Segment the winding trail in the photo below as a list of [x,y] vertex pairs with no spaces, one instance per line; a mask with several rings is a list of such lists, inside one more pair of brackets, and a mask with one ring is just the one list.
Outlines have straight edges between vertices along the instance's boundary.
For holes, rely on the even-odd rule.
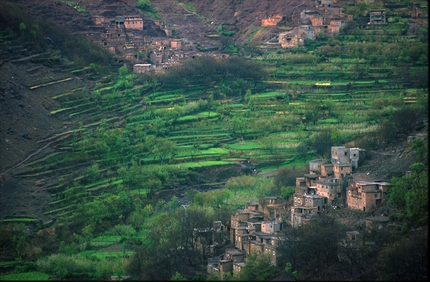
[[16,165],[12,167],[1,173],[0,174],[1,175],[5,174],[14,169],[20,166],[27,161],[32,157],[36,155],[54,143],[64,140],[72,136],[72,134],[68,134],[66,135],[61,137],[48,143],[47,144],[36,151],[28,156],[23,160]]

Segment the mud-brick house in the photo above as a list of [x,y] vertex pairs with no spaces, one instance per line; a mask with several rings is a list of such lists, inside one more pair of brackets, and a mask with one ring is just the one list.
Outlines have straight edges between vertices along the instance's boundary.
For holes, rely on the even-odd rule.
[[235,248],[241,249],[241,238],[246,235],[251,233],[262,226],[259,224],[264,218],[263,214],[255,211],[251,211],[246,209],[237,210],[235,215],[231,216],[230,240],[231,243],[237,247]]
[[237,263],[233,263],[233,274],[238,273],[242,270],[245,265],[245,262],[235,262]]
[[144,24],[142,17],[134,15],[135,16],[124,16],[124,27],[127,29],[132,29],[143,30]]
[[317,174],[321,173],[321,166],[326,163],[328,162],[328,160],[322,159],[317,159],[309,161],[309,169],[310,173],[314,173]]
[[330,7],[332,6],[334,1],[332,0],[316,0],[316,4],[321,6],[324,7]]
[[304,45],[304,38],[302,34],[298,32],[298,28],[294,27],[292,30],[287,32],[281,33],[279,35],[278,41],[282,48],[292,48]]
[[151,64],[136,64],[134,65],[133,66],[133,72],[136,73],[140,74],[150,72],[155,70],[155,66]]
[[315,40],[315,33],[314,28],[310,25],[300,25],[298,28],[298,32],[302,35],[304,39]]
[[372,25],[376,25],[385,24],[386,22],[386,14],[384,9],[375,9],[369,11],[369,24]]
[[195,228],[193,231],[194,244],[197,249],[209,255],[217,255],[218,251],[225,245],[229,244],[229,229],[224,225],[223,225],[221,221],[214,221],[212,228]]
[[339,261],[345,261],[351,264],[357,261],[362,258],[363,242],[363,237],[361,233],[357,231],[347,231],[345,238],[341,239],[338,244],[338,249],[337,253]]
[[331,149],[331,163],[334,165],[339,164],[343,165],[344,164],[351,164],[352,168],[357,169],[359,165],[361,155],[363,160],[365,152],[363,149],[357,148],[347,148],[343,146],[333,146]]
[[208,258],[207,272],[208,274],[215,273],[220,273],[222,277],[225,277],[227,274],[232,273],[236,270],[236,271],[240,271],[240,269],[244,266],[245,254],[237,249],[227,249],[224,254],[217,257],[212,258]]
[[245,260],[245,253],[241,251],[234,248],[228,248],[230,249],[226,249],[224,255],[223,255],[225,260],[231,260],[234,262],[244,262]]
[[314,13],[316,14],[310,14],[309,17],[310,22],[311,20],[311,25],[314,27],[319,26],[323,26],[324,24],[324,17],[318,13],[319,14]]
[[175,39],[171,41],[170,44],[170,48],[175,49],[182,49],[182,40],[178,39]]
[[333,164],[329,163],[327,164],[322,164],[320,168],[321,170],[321,175],[325,177],[329,177],[334,176]]
[[344,184],[344,180],[339,178],[329,178],[327,179],[321,180],[317,180],[316,183],[317,188],[316,190],[318,194],[319,195],[324,198],[324,204],[331,205],[335,205],[337,206],[343,204],[343,200],[344,200],[342,193],[343,193]]
[[105,22],[105,17],[103,16],[97,15],[95,15],[91,17],[92,22],[97,25],[103,25]]
[[125,22],[125,17],[123,16],[116,16],[115,19],[115,25],[117,29],[122,29],[126,26],[124,24]]
[[408,144],[412,144],[413,142],[413,140],[417,139],[421,139],[425,141],[427,140],[428,136],[426,133],[418,133],[420,134],[412,135],[407,137],[407,142]]
[[[285,227],[285,219],[287,216],[288,210],[285,199],[279,199],[276,197],[271,196],[262,198],[258,202],[258,208],[257,206],[258,212],[262,213],[265,219],[270,221],[270,224],[266,225],[266,221],[263,221],[261,227],[262,232],[271,233],[283,230]],[[273,224],[273,230],[268,228]],[[251,207],[250,204],[248,204],[248,208]]]
[[366,211],[372,210],[381,205],[384,200],[387,189],[390,183],[383,182],[357,181],[354,181],[352,186],[347,188],[347,204],[348,208]]
[[387,216],[373,216],[369,217],[366,217],[365,220],[365,225],[367,229],[380,229],[387,228],[390,222],[390,218]]
[[267,18],[262,19],[261,22],[261,26],[265,27],[272,26],[277,26],[283,19],[284,18],[280,15],[274,15],[274,16]]
[[330,20],[330,22],[328,26],[328,31],[329,29],[330,34],[337,34],[339,33],[343,22],[339,20]]
[[293,196],[294,200],[291,209],[291,227],[297,227],[303,224],[308,224],[312,220],[316,219],[318,212],[322,210],[324,205],[325,199],[317,194],[301,194],[295,193]]

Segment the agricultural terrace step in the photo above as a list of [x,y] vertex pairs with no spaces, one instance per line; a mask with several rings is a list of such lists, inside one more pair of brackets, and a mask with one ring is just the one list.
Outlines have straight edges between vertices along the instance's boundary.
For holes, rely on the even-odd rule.
[[195,136],[199,136],[203,134],[203,136],[206,136],[212,134],[218,134],[222,133],[227,134],[225,133],[226,129],[225,126],[217,126],[219,127],[213,126],[215,127],[205,128],[207,127],[202,128],[198,128],[190,130],[184,130],[174,131],[170,132],[170,136],[191,136],[191,137]]

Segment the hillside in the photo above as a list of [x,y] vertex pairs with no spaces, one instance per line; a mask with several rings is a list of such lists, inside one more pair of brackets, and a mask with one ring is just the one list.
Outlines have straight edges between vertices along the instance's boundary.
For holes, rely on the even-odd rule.
[[[189,248],[194,228],[209,226],[217,219],[228,225],[232,214],[252,201],[274,195],[292,200],[297,178],[309,169],[309,160],[327,159],[331,146],[359,147],[365,149],[365,157],[358,170],[353,172],[354,179],[387,182],[393,177],[402,177],[419,158],[407,137],[421,134],[428,141],[428,36],[423,26],[428,16],[416,17],[401,3],[386,1],[388,12],[386,25],[367,25],[369,5],[348,3],[344,8],[355,15],[340,33],[319,32],[314,38],[292,48],[270,43],[272,39],[310,20],[303,10],[315,8],[315,1],[150,0],[153,8],[143,11],[136,8],[136,1],[92,0],[71,2],[58,0],[34,1],[16,0],[15,4],[26,12],[2,9],[0,21],[0,175],[0,245],[2,252],[11,254],[0,258],[0,272],[8,272],[10,267],[29,260],[28,270],[41,269],[56,279],[108,279],[113,275],[132,275],[134,279],[169,279],[178,270],[189,278],[200,274],[197,267],[206,264],[205,253]],[[350,230],[363,225],[365,216],[388,214],[398,235],[416,227],[395,205],[385,203],[366,213],[349,209],[334,211],[334,218]],[[118,14],[140,16],[144,21],[144,28],[135,33],[109,27]],[[90,266],[82,272],[49,270],[49,264],[74,265],[83,255]],[[162,66],[139,74],[133,70],[134,59]],[[335,17],[346,0],[328,7],[319,7],[318,11]],[[113,38],[104,42],[116,52],[91,39],[94,34]],[[278,25],[262,27],[261,20],[283,18]],[[385,245],[378,245],[367,264],[372,264]],[[94,17],[102,15],[110,20],[102,25],[95,24]],[[126,48],[140,41],[142,49]],[[173,63],[156,62],[158,55]],[[179,42],[187,46],[183,50],[172,45]],[[370,270],[370,279],[376,279],[375,270]],[[142,258],[134,256],[138,251],[146,254]],[[422,161],[428,166],[428,153]],[[171,28],[173,36],[166,35]]]
[[[70,139],[82,121],[85,128],[94,128],[100,123],[100,119],[78,114],[51,114],[64,106],[64,102],[72,105],[99,87],[103,84],[109,85],[111,78],[94,75],[89,68],[80,68],[67,61],[59,61],[52,67],[46,64],[57,57],[55,47],[50,47],[46,53],[38,53],[29,46],[17,46],[3,41],[1,45],[1,65],[0,72],[5,79],[1,86],[2,91],[1,112],[6,118],[2,120],[0,135],[2,144],[1,151],[2,160],[0,167],[3,177],[3,185],[6,191],[3,197],[10,199],[10,195],[27,195],[23,198],[18,196],[19,201],[39,201],[32,193],[43,191],[42,187],[48,187],[57,183],[59,178],[54,175],[49,179],[40,179],[34,183],[26,177],[22,178],[18,182],[8,173],[14,169],[16,174],[23,173],[15,169],[44,157],[55,156],[58,152],[55,148],[59,141]],[[178,37],[188,37],[201,43],[211,39],[206,36],[215,31],[217,26],[224,24],[236,32],[229,40],[239,45],[261,23],[261,19],[277,15],[296,17],[301,10],[312,7],[313,3],[294,1],[250,1],[181,1],[171,1],[152,1],[154,9],[158,11],[157,16],[162,18],[168,26],[174,26]],[[134,7],[134,1],[92,1],[78,2],[89,12],[83,13],[61,1],[50,0],[37,3],[17,0],[16,4],[36,18],[62,26],[75,33],[83,33],[91,23],[91,16],[115,9],[118,14],[138,14],[145,17],[145,31],[147,36],[159,36],[161,31],[151,20]],[[376,172],[386,178],[403,174],[412,162],[412,157],[407,154],[402,154],[406,140],[404,135],[400,145],[383,145],[377,150],[389,152],[383,156],[390,159],[382,163],[387,167],[379,166],[365,168],[371,172]],[[30,216],[35,213],[31,209],[23,208],[23,203],[11,204],[2,208],[4,216],[18,215],[23,216]],[[105,118],[113,118],[112,121],[123,119],[126,115],[105,112]],[[81,107],[86,108],[95,102],[91,102],[80,106],[66,107],[68,111]],[[92,162],[82,162],[77,167],[87,167]],[[229,177],[216,177],[208,182],[214,182],[218,178],[225,180]],[[266,88],[278,89],[276,84],[270,85]],[[230,176],[242,174],[239,169]],[[199,182],[207,180],[204,174],[200,178]],[[303,85],[304,91],[309,91],[310,87]],[[196,10],[189,11],[191,3]],[[388,95],[394,95],[395,91],[390,90]],[[387,165],[392,158],[392,166]],[[18,207],[19,211],[15,211],[13,206]],[[261,42],[264,38],[254,39]],[[376,157],[380,152],[374,152]],[[260,160],[260,166],[265,161]],[[343,87],[338,88],[343,91]]]
[[[129,14],[142,16],[145,21],[145,35],[150,36],[163,36],[164,32],[153,23],[159,19],[177,32],[175,37],[186,38],[193,42],[217,44],[217,40],[210,39],[206,36],[217,32],[218,26],[224,24],[231,25],[231,29],[237,31],[230,41],[240,44],[245,43],[247,38],[254,29],[260,26],[261,19],[275,15],[297,15],[303,10],[314,6],[313,1],[289,0],[259,1],[255,0],[249,1],[198,1],[156,0],[151,2],[157,13],[157,18],[151,18],[135,7],[136,1],[125,0],[121,1],[100,0],[82,1],[75,1],[89,13],[81,13],[63,2],[54,0],[42,1],[31,1],[19,0],[13,2],[31,15],[62,26],[74,32],[79,33],[87,31],[89,25],[92,25],[91,16],[102,14],[110,9],[114,9],[116,15],[124,15]],[[196,11],[190,11],[186,4],[192,5]],[[268,37],[273,29],[264,34]]]

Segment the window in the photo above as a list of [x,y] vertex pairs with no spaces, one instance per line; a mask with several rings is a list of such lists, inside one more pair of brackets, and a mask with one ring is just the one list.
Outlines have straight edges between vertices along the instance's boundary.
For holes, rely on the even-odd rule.
[[345,157],[347,154],[347,152],[344,152]]

